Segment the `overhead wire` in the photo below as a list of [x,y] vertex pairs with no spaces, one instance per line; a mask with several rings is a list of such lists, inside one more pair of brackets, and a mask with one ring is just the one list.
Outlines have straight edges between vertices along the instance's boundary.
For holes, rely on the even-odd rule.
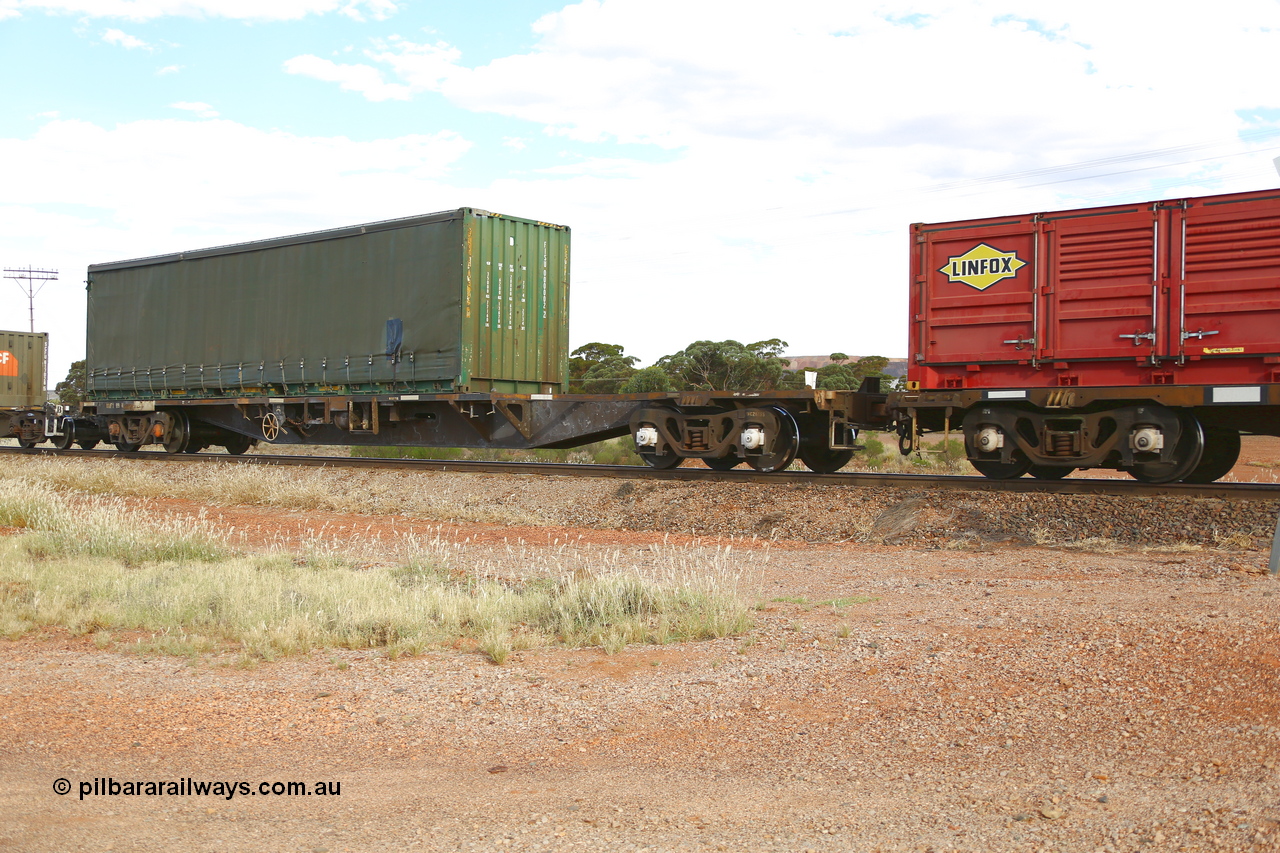
[[[956,194],[959,199],[1001,191],[993,185],[1029,178],[1062,174],[1123,162],[1135,163],[1154,157],[1203,151],[1280,136],[1280,127],[1243,133],[1236,139],[1183,145],[1016,172],[1006,173],[959,181],[946,182],[905,189],[886,202],[883,195],[860,207],[808,212],[804,217],[812,219],[870,213],[901,205],[904,196],[954,192],[968,188],[975,191]],[[1186,159],[1100,173],[1096,172],[1019,185],[1017,189],[1030,189],[1142,173],[1251,155],[1280,153],[1280,148],[1249,148],[1208,157]],[[785,204],[741,211],[730,217],[716,217],[712,220],[717,226],[756,219],[763,213],[773,216],[783,214],[799,205]],[[843,227],[806,232],[796,238],[769,241],[773,248],[806,244],[838,235],[856,236]],[[1265,174],[1265,170],[1252,169],[1200,177],[1183,175],[1163,183],[1175,185],[1205,181],[1220,181]],[[644,258],[651,262],[661,257],[671,260],[691,252],[684,250],[655,253],[651,242],[646,241],[643,253],[612,257],[614,261],[625,261],[627,257]],[[1082,194],[1077,197],[1087,200],[1122,197],[1129,194],[1126,189],[1102,194]],[[685,226],[667,219],[665,224],[684,229],[708,221],[707,217],[701,216],[696,219],[687,219]],[[706,264],[682,265],[681,271],[709,268]],[[588,278],[577,283],[589,284],[593,281]]]
[[[947,191],[954,188],[979,184],[1004,182],[1064,173],[1128,162],[1136,162],[1159,156],[1185,154],[1229,146],[1234,146],[1240,143],[1280,136],[1280,126],[1239,133],[1236,139],[1192,144],[1112,156],[1074,163],[1053,166],[928,185],[908,191],[929,192]],[[1203,158],[1199,160],[1185,161],[1166,165],[1177,165],[1215,158]],[[1225,155],[1232,156],[1254,152],[1254,150]],[[1122,170],[1111,174],[1122,174],[1131,170]],[[1133,171],[1160,167],[1152,166]]]

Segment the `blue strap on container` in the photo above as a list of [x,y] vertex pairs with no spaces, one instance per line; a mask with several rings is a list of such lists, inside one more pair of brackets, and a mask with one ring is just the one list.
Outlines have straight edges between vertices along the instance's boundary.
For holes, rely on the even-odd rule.
[[386,356],[390,362],[399,362],[403,341],[403,324],[400,318],[391,318],[386,321]]

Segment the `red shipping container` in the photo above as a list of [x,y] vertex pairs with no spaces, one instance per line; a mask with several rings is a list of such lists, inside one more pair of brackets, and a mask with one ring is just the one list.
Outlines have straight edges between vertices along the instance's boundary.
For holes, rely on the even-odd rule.
[[908,378],[924,389],[1175,385],[1242,385],[1280,382],[1280,189],[1255,192],[912,226],[910,365]]

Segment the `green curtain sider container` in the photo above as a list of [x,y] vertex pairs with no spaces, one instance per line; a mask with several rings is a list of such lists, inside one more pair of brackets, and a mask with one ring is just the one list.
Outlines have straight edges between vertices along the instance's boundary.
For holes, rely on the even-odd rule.
[[43,406],[47,399],[47,352],[48,334],[10,331],[0,331],[0,408],[22,408]]
[[470,392],[559,393],[567,389],[570,230],[566,227],[467,208],[459,210],[196,251],[90,266],[88,272],[87,360],[90,400]]

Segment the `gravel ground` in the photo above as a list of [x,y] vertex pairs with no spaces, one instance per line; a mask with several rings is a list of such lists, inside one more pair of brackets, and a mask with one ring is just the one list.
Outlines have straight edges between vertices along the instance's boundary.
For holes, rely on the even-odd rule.
[[[666,553],[724,563],[724,545],[757,609],[755,628],[741,637],[684,645],[518,652],[496,667],[467,645],[394,661],[376,652],[328,651],[239,670],[220,659],[144,658],[57,633],[0,643],[0,848],[17,850],[582,850],[1123,851],[1280,849],[1280,583],[1263,573],[1277,506],[1210,501],[993,495],[842,489],[419,475],[422,492],[510,517],[512,527],[424,512],[371,515],[163,503],[155,511],[197,513],[264,542],[305,537],[316,530],[388,543],[417,526],[458,541],[461,554],[518,570],[546,559],[645,565]],[[104,780],[340,783],[340,796],[79,796],[80,785]],[[1084,540],[1099,550],[1037,545]],[[53,793],[59,777],[72,783],[68,796]]]

